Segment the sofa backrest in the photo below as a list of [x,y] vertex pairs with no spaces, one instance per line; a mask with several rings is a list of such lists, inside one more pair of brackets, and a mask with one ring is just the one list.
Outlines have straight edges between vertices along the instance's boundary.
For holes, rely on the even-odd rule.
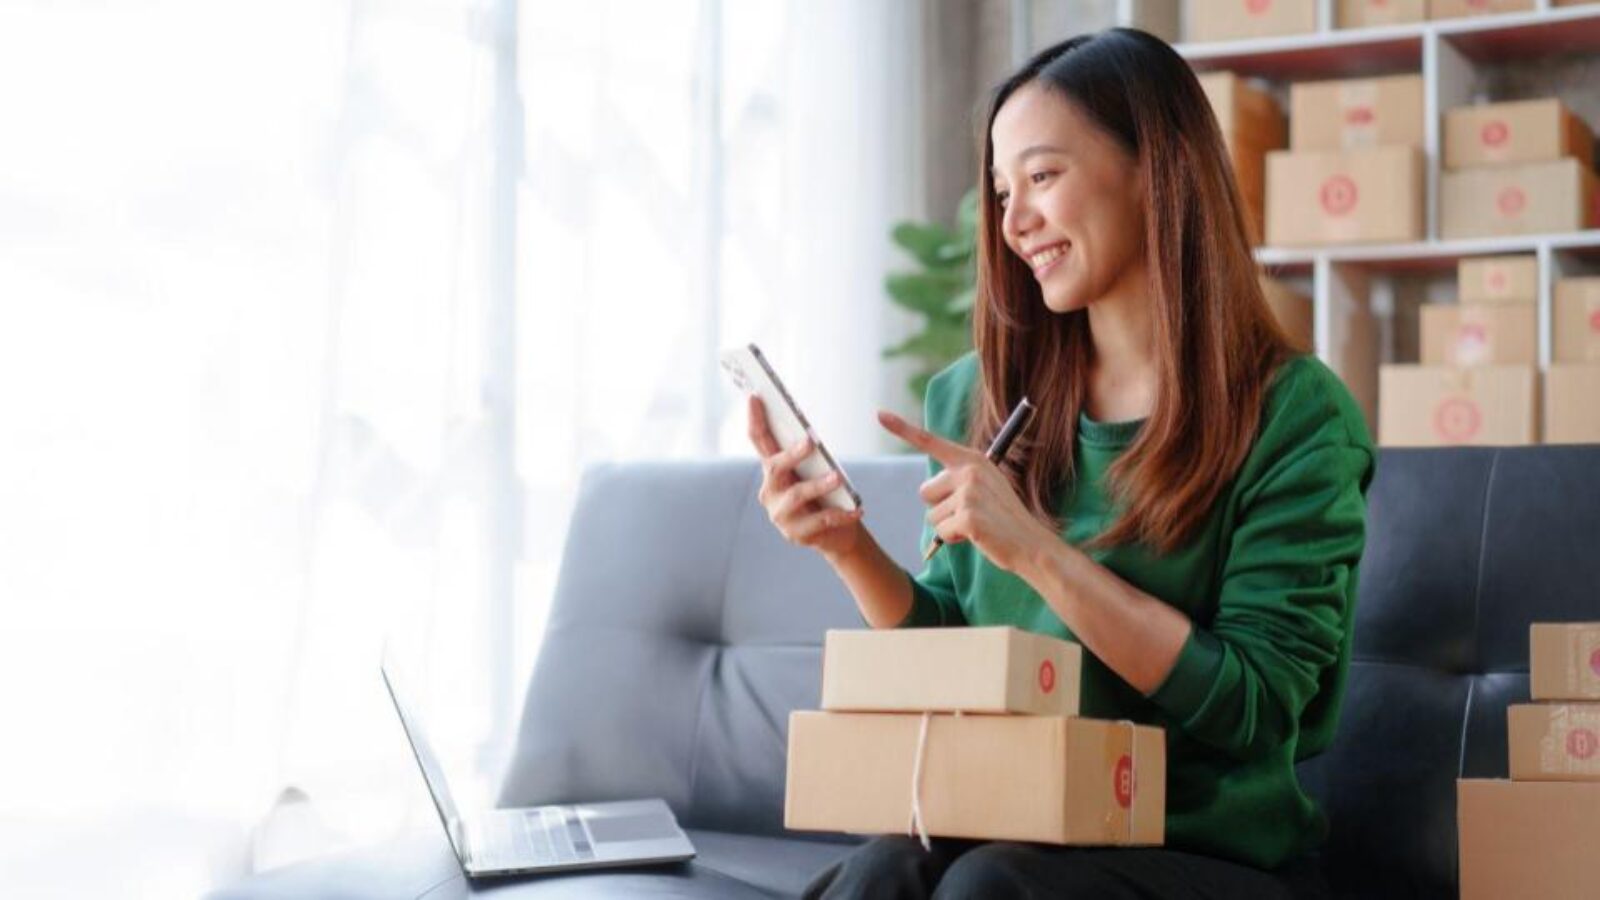
[[[587,472],[576,504],[544,641],[527,694],[516,753],[499,801],[504,805],[662,796],[687,827],[781,835],[787,714],[819,703],[821,637],[826,628],[863,626],[843,585],[814,553],[783,543],[755,499],[761,473],[752,461],[601,465]],[[1369,534],[1360,578],[1354,658],[1339,736],[1326,753],[1301,765],[1301,779],[1329,812],[1333,830],[1323,858],[1331,880],[1362,896],[1455,896],[1455,778],[1506,775],[1505,705],[1527,698],[1528,623],[1547,620],[1600,619],[1600,446],[1502,449],[1383,450],[1369,498]],[[845,463],[867,507],[866,523],[887,551],[905,567],[916,566],[923,507],[915,490],[926,474],[922,457],[882,457]]]
[[[775,835],[782,834],[788,714],[820,703],[821,639],[826,629],[865,627],[847,590],[817,553],[785,543],[756,500],[761,470],[749,459],[598,466],[586,472],[573,513],[546,631],[527,693],[518,744],[499,799],[502,805],[657,796],[665,798],[686,827]],[[846,461],[845,466],[864,500],[867,527],[903,566],[915,563],[923,509],[915,488],[925,476],[925,460],[908,456]]]

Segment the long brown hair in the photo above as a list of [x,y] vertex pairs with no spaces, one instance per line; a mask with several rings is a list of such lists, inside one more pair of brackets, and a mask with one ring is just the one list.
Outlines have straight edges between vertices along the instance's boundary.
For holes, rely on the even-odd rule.
[[1107,491],[1120,515],[1091,545],[1104,547],[1137,541],[1167,554],[1190,539],[1245,459],[1255,438],[1266,388],[1273,372],[1294,351],[1264,300],[1248,241],[1240,196],[1210,104],[1188,64],[1164,42],[1140,31],[1120,28],[1066,40],[1039,53],[993,92],[981,141],[978,291],[972,331],[982,373],[966,435],[971,446],[986,447],[1015,403],[1026,394],[1041,411],[1004,468],[1030,511],[1059,530],[1054,493],[1074,478],[1074,449],[1094,351],[1085,309],[1059,315],[1049,310],[1029,269],[1007,246],[1001,232],[1001,213],[989,173],[994,164],[991,132],[996,112],[1017,89],[1034,82],[1063,95],[1134,158],[1144,177],[1144,263],[1147,267],[1159,379],[1153,410],[1131,445],[1108,470]]

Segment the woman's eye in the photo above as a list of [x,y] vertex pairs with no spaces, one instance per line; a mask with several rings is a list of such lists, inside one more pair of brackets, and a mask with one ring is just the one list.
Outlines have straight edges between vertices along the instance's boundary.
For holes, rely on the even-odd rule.
[[1047,170],[1032,174],[1029,179],[1035,184],[1039,184],[1055,173]]

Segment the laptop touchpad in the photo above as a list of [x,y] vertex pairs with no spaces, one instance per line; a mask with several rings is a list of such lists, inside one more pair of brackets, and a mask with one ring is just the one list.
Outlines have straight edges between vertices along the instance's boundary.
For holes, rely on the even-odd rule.
[[615,815],[591,815],[584,820],[595,842],[655,840],[673,837],[677,834],[675,823],[670,814],[660,811]]

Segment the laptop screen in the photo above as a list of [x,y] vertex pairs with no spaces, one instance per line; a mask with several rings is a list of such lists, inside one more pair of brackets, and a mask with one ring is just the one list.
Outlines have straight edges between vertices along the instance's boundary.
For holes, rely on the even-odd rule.
[[425,736],[421,724],[402,697],[402,693],[387,665],[383,665],[382,670],[384,681],[401,720],[402,725],[449,838],[459,857],[464,858],[461,847],[457,845],[456,831],[459,815],[450,793],[441,767]]

